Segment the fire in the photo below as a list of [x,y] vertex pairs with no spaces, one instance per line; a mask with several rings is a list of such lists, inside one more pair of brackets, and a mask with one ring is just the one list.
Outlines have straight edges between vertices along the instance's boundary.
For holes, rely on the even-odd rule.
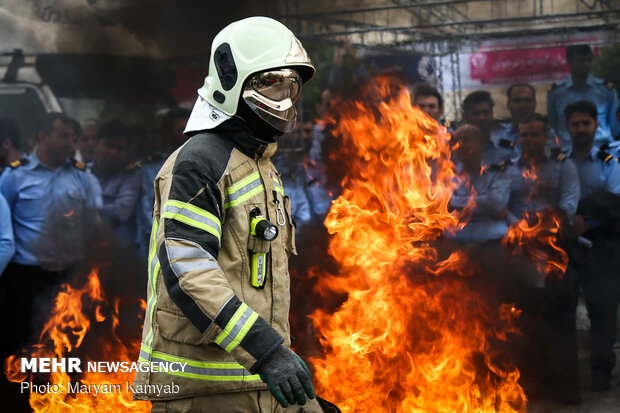
[[497,345],[517,332],[513,322],[520,312],[510,304],[493,303],[467,283],[479,271],[462,250],[443,255],[435,246],[438,237],[445,231],[455,231],[463,224],[458,222],[471,211],[471,205],[462,213],[448,210],[449,199],[456,184],[448,134],[445,129],[411,105],[408,92],[392,98],[380,82],[380,100],[374,98],[336,104],[341,110],[339,118],[330,120],[343,143],[338,159],[348,163],[342,195],[333,202],[325,224],[332,237],[328,251],[340,265],[339,274],[318,274],[316,291],[322,295],[347,294],[345,300],[334,313],[318,309],[311,317],[319,333],[324,353],[312,359],[318,394],[335,403],[345,412],[458,412],[525,411],[526,397],[518,383],[519,371],[503,359]]
[[566,271],[569,259],[568,254],[559,244],[560,232],[562,221],[558,213],[551,210],[545,210],[534,213],[526,212],[523,219],[513,224],[502,241],[505,248],[515,254],[522,254],[528,257],[540,274],[547,278],[562,278]]
[[[81,289],[68,284],[63,284],[60,292],[56,297],[51,315],[40,333],[39,343],[34,345],[29,353],[10,356],[5,362],[5,374],[8,379],[15,382],[32,381],[37,383],[41,373],[35,375],[21,372],[21,357],[34,358],[52,358],[61,359],[70,356],[84,346],[97,355],[93,360],[126,361],[130,362],[136,359],[140,344],[138,339],[128,344],[124,343],[116,334],[118,328],[121,302],[116,298],[112,306],[106,299],[96,270],[92,270]],[[81,366],[84,372],[78,376],[62,372],[51,373],[44,381],[52,385],[63,385],[64,392],[30,392],[30,405],[35,412],[112,412],[116,413],[125,411],[138,412],[149,412],[151,403],[133,401],[131,392],[126,391],[127,383],[132,384],[134,373],[99,373],[86,371],[86,359]],[[96,395],[92,393],[82,393],[68,394],[68,382],[79,382],[85,385],[107,386],[120,385],[121,392],[100,393]],[[89,340],[88,334],[93,322],[98,324],[96,329],[107,332],[102,337]],[[143,309],[146,304],[140,299],[139,306]],[[110,318],[108,324],[103,323]]]
[[522,173],[522,175],[526,180],[531,181],[536,181],[538,176],[536,169],[533,165],[531,168],[525,168]]

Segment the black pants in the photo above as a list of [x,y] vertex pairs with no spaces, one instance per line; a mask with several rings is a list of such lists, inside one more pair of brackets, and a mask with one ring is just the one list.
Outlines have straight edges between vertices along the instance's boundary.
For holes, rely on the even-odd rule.
[[593,370],[597,369],[604,370],[609,373],[615,365],[615,355],[613,347],[616,336],[617,310],[620,297],[620,276],[618,252],[620,244],[612,237],[595,239],[593,247],[581,268],[581,278],[584,290],[584,296],[591,324],[590,333],[591,348],[590,359],[590,365]]
[[[2,361],[12,354],[20,354],[23,348],[29,351],[27,347],[37,342],[40,331],[50,314],[54,298],[58,292],[60,284],[65,281],[67,272],[53,272],[47,271],[37,266],[26,266],[14,263],[10,263],[0,279],[2,295],[0,299],[2,317],[0,334],[2,347]],[[0,381],[0,393],[3,397],[3,407],[12,412],[26,412],[31,411],[28,405],[28,393],[21,394],[19,384],[8,382],[2,373]]]
[[546,299],[543,305],[543,318],[550,332],[549,361],[554,380],[561,392],[579,392],[578,344],[576,328],[576,310],[578,302],[579,285],[577,273],[570,265],[561,280],[548,279],[545,286]]

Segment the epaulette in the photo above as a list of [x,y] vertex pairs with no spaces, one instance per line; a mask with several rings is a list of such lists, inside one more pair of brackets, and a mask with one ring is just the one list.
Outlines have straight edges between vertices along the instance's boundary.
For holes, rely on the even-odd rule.
[[601,149],[600,148],[597,154],[597,158],[603,160],[604,162],[608,162],[612,160],[614,157],[613,155]]
[[512,165],[513,162],[509,159],[508,159],[492,165],[488,167],[489,172],[490,171],[504,171],[508,166]]
[[560,147],[555,147],[550,149],[550,158],[555,159],[560,159],[560,155],[564,154],[563,153]]
[[614,84],[610,81],[607,81],[606,83],[606,87],[611,90],[615,89],[614,88]]
[[142,168],[142,166],[141,162],[134,162],[136,163],[128,164],[125,168],[126,171],[130,171]]
[[145,161],[150,163],[151,162],[157,162],[161,161],[164,157],[165,156],[161,153],[155,153],[148,156],[147,156]]
[[554,159],[558,160],[560,162],[564,162],[567,158],[567,157],[564,153],[560,152],[558,154],[554,156]]
[[513,148],[515,145],[515,143],[509,140],[503,138],[499,141],[498,145],[505,148]]
[[10,163],[9,166],[13,169],[14,169],[20,166],[25,165],[29,163],[29,160],[26,158],[21,158],[23,159],[16,160]]
[[83,162],[78,161],[74,159],[72,161],[72,165],[78,169],[85,171],[86,169],[86,164]]

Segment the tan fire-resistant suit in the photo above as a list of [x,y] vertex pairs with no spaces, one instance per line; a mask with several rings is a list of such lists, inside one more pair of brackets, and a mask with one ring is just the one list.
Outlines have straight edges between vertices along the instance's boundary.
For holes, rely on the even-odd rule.
[[[209,133],[198,133],[168,159],[157,176],[155,183],[155,201],[149,261],[148,299],[139,361],[155,363],[187,363],[182,371],[137,373],[134,385],[134,398],[142,400],[170,400],[224,393],[267,389],[256,372],[258,366],[273,349],[281,344],[291,345],[288,319],[290,299],[289,290],[288,255],[295,252],[294,229],[289,200],[285,195],[278,173],[268,158],[276,151],[276,144],[261,144],[242,123],[230,120]],[[255,208],[278,227],[279,235],[270,243],[263,241],[258,247],[267,253],[267,278],[263,289],[250,285],[250,249],[258,246],[250,235],[250,212]],[[179,386],[176,393],[159,392],[156,386],[173,383]]]

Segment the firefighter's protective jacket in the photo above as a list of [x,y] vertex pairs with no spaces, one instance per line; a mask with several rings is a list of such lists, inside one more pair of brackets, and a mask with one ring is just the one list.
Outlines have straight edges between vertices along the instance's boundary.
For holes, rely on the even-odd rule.
[[[209,394],[267,388],[255,371],[266,356],[280,344],[290,345],[288,314],[290,301],[289,291],[288,254],[295,253],[294,230],[289,203],[276,170],[269,159],[276,149],[276,143],[267,144],[255,138],[243,122],[234,117],[210,131],[196,134],[166,161],[156,178],[154,185],[155,199],[149,261],[148,299],[139,361],[170,369],[166,372],[138,372],[134,385],[134,398],[145,400],[163,400]],[[279,233],[275,241],[258,243],[250,234],[250,212],[255,208],[278,227]],[[267,275],[264,288],[260,289],[250,285],[250,249],[267,251]],[[179,386],[176,394],[158,393],[156,385],[165,385],[173,382]]]

